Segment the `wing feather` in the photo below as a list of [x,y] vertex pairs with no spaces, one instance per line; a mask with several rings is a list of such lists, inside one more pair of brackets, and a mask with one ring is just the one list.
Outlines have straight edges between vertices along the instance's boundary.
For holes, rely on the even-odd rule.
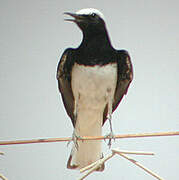
[[[113,113],[121,101],[123,97],[123,96],[127,94],[128,88],[133,78],[133,69],[129,54],[128,53],[127,51],[123,50],[119,50],[118,52],[117,50],[117,55],[118,61],[117,59],[118,69],[118,76],[116,89],[113,102]],[[104,124],[107,118],[107,107],[106,105],[103,115],[103,124]]]
[[57,77],[56,75],[58,82],[58,87],[61,94],[64,105],[67,112],[72,121],[73,126],[75,126],[74,113],[73,115],[74,109],[74,97],[72,92],[71,83],[71,70],[74,63],[73,60],[73,49],[69,49],[65,50],[61,58],[57,68]]

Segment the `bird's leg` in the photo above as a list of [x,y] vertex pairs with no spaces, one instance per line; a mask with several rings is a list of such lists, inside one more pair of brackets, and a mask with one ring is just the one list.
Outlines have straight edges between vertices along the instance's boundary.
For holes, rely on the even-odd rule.
[[110,129],[110,133],[105,136],[105,138],[108,138],[109,140],[108,144],[109,148],[111,147],[112,143],[112,139],[115,140],[115,136],[113,132],[112,125],[112,115],[110,114],[109,113],[107,118],[109,121]]
[[73,131],[72,138],[72,140],[74,144],[76,149],[78,150],[79,145],[78,140],[83,140],[83,138],[79,135],[77,133],[75,128]]
[[82,137],[78,136],[76,132],[75,127],[72,134],[72,136],[71,140],[67,143],[67,147],[72,141],[74,144],[76,149],[78,149],[78,145],[79,147],[78,143],[78,139],[82,139]]
[[72,140],[74,144],[76,149],[78,150],[79,145],[78,144],[78,139],[81,139],[81,137],[77,135],[75,130],[74,128],[72,136]]
[[109,121],[110,129],[110,133],[104,137],[110,138],[109,139],[108,145],[110,149],[112,143],[112,139],[115,140],[115,138],[112,127],[112,100],[110,95],[108,95],[108,113],[107,118]]
[[[78,141],[77,143],[78,139],[82,139],[82,137],[77,135],[76,130],[75,128],[74,128],[72,136],[72,140],[71,139],[68,143],[67,146],[71,143],[69,142],[73,141],[74,145],[75,145],[76,149],[78,149]],[[74,102],[74,121],[76,125],[77,119],[78,105],[79,94],[76,101],[75,99]]]

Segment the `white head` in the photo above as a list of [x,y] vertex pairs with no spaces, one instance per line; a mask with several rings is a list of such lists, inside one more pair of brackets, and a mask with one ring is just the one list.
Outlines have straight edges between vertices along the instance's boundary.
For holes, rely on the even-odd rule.
[[79,15],[89,15],[96,14],[104,20],[105,20],[105,18],[103,14],[98,10],[93,8],[86,8],[84,9],[79,10],[75,13]]
[[64,20],[75,22],[80,28],[83,32],[92,33],[98,33],[98,34],[105,31],[105,23],[104,16],[99,10],[91,8],[86,8],[88,9],[82,9],[78,11],[75,13],[65,12],[66,15],[69,15],[74,18],[72,19],[66,19]]

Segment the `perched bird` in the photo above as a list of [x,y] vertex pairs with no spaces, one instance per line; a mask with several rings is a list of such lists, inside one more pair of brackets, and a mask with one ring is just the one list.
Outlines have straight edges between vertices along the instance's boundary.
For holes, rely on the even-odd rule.
[[[133,72],[129,54],[126,50],[117,50],[112,47],[106,27],[103,14],[98,10],[91,8],[79,10],[75,13],[64,13],[73,18],[65,20],[71,21],[77,24],[82,31],[83,35],[82,41],[78,48],[67,48],[63,54],[58,65],[57,72],[58,87],[62,97],[65,108],[72,122],[74,129],[73,138],[79,138],[83,136],[102,136],[102,127],[106,120],[109,119],[110,125],[110,137],[113,137],[111,118],[112,113],[117,107],[123,97],[127,92],[129,86],[133,78]],[[73,146],[67,165],[67,168],[74,169],[80,169],[102,158],[101,141],[97,140],[91,141],[78,141],[77,146]],[[101,171],[105,168],[103,164],[97,171]]]

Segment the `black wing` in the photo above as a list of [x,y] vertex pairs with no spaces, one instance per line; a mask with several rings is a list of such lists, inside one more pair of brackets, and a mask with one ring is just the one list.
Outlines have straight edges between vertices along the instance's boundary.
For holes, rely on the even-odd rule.
[[74,113],[73,115],[74,109],[74,97],[72,92],[71,83],[71,73],[72,67],[74,63],[74,50],[72,49],[66,49],[63,54],[58,65],[57,70],[57,75],[56,75],[58,82],[58,87],[61,94],[64,105],[67,112],[72,121],[73,126],[75,126]]
[[[127,94],[128,88],[133,78],[133,71],[132,64],[130,58],[130,57],[127,51],[123,50],[119,50],[118,52],[117,50],[117,55],[118,61],[117,59],[118,69],[118,76],[116,89],[114,97],[113,106],[113,111],[112,109],[113,113],[117,107],[125,94]],[[103,115],[103,124],[104,124],[107,118],[107,107],[106,105]]]

